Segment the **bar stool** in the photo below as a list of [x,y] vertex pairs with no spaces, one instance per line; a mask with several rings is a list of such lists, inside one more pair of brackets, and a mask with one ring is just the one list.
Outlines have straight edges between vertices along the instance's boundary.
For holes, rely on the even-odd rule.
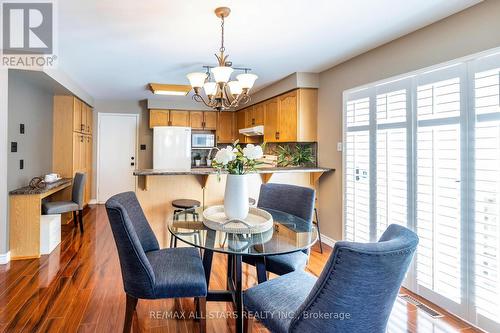
[[[178,199],[173,201],[172,200],[172,205],[175,209],[174,210],[173,215],[174,220],[178,220],[181,213],[184,213],[185,218],[186,222],[189,214],[192,215],[194,221],[199,221],[199,215],[195,209],[201,206],[200,201],[191,199]],[[193,235],[195,244],[200,244],[200,235],[198,231],[194,232],[190,232],[182,233],[184,235]],[[177,247],[177,239],[171,234],[170,241],[170,247]]]

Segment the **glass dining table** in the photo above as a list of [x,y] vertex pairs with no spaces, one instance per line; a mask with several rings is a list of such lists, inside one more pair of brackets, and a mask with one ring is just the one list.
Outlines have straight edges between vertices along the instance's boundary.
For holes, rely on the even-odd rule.
[[265,260],[266,256],[285,254],[307,250],[317,241],[318,235],[316,227],[304,220],[288,213],[270,209],[264,209],[273,216],[273,227],[264,232],[251,234],[241,233],[227,233],[222,231],[210,229],[203,224],[203,208],[198,208],[193,210],[185,211],[173,215],[168,224],[168,229],[172,237],[171,242],[179,240],[187,244],[201,249],[203,254],[203,263],[207,285],[209,285],[214,251],[228,256],[227,285],[227,290],[208,290],[207,301],[232,302],[235,308],[236,332],[243,332],[243,301],[242,278],[242,257],[249,256],[256,265],[259,284],[266,281],[266,268]]

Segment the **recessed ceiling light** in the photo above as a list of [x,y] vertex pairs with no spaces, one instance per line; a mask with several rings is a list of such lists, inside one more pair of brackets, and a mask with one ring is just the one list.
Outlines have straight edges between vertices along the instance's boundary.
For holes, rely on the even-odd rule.
[[189,92],[192,89],[190,85],[181,85],[165,84],[161,84],[151,83],[150,82],[149,87],[153,94],[162,95],[163,95],[186,96]]

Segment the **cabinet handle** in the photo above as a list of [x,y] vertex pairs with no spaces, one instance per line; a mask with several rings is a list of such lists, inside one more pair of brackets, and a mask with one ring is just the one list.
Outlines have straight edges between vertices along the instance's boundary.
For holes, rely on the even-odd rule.
[[84,124],[81,124],[80,129],[82,132],[84,130],[85,126]]
[[84,140],[84,136],[82,135],[80,138],[80,142],[82,142],[83,144]]

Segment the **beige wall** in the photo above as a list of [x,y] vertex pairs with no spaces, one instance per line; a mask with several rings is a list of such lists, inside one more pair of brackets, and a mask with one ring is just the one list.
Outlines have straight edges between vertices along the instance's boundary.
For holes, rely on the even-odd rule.
[[342,141],[342,94],[344,90],[451,60],[482,51],[500,46],[500,0],[488,0],[466,10],[363,54],[323,72],[320,75],[318,130],[319,144],[319,160],[321,166],[336,168],[336,173],[322,176],[320,183],[320,207],[320,216],[322,232],[331,238],[342,239],[342,153],[336,151],[336,143]]

